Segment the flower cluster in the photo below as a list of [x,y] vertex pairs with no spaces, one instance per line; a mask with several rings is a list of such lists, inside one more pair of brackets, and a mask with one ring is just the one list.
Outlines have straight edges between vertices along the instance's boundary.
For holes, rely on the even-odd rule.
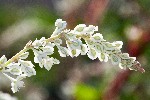
[[[32,75],[36,75],[36,70],[35,72],[34,66],[31,61],[24,60],[29,56],[29,54],[28,50],[31,49],[34,53],[34,62],[39,64],[39,65],[42,69],[43,67],[49,71],[54,64],[58,64],[60,63],[58,59],[54,58],[51,56],[54,52],[54,47],[56,47],[61,57],[71,56],[72,57],[76,57],[80,55],[86,55],[91,59],[93,60],[98,58],[101,61],[107,62],[110,58],[111,63],[115,65],[119,65],[120,68],[123,69],[129,68],[131,70],[138,70],[144,73],[144,69],[143,69],[138,61],[134,61],[137,59],[134,57],[129,57],[129,53],[122,53],[120,49],[122,48],[123,42],[121,41],[116,41],[112,43],[106,41],[100,33],[96,33],[97,30],[98,32],[98,27],[96,26],[91,25],[87,26],[84,24],[80,24],[78,25],[72,30],[65,29],[67,24],[66,21],[62,21],[61,19],[57,19],[55,23],[56,28],[50,38],[46,39],[47,38],[43,37],[39,40],[37,39],[34,41],[29,41],[23,50],[22,50],[10,59],[7,62],[7,58],[3,55],[0,59],[0,70],[4,75],[10,79],[12,83],[11,84],[13,93],[19,91],[20,87],[24,87],[24,83],[22,80],[27,77],[31,77]],[[66,42],[66,46],[62,46],[62,40],[63,38]]]

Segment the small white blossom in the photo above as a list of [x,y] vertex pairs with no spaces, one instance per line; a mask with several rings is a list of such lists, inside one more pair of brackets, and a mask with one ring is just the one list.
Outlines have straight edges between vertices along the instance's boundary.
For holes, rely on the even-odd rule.
[[54,53],[54,48],[50,46],[44,46],[46,47],[42,47],[42,52],[48,55],[50,55]]
[[121,62],[121,58],[117,55],[115,54],[111,54],[110,57],[112,64],[115,65],[119,64]]
[[31,75],[36,75],[36,72],[34,68],[33,69],[34,65],[30,62],[32,61],[27,61],[19,60],[20,65],[21,63],[21,68],[22,72],[25,72],[23,73],[29,77],[33,76]]
[[69,54],[72,58],[75,57],[79,56],[81,50],[77,50],[73,49],[74,50],[68,50],[70,51]]
[[65,38],[67,38],[69,40],[73,40],[77,39],[76,36],[75,31],[73,30],[65,34]]
[[100,42],[105,41],[103,38],[102,34],[98,33],[95,34],[91,37],[94,42]]
[[24,85],[24,81],[23,83],[22,79],[26,78],[26,75],[23,74],[19,76],[15,79],[11,77],[4,73],[3,73],[6,77],[10,79],[12,83],[11,84],[12,88],[11,88],[13,92],[14,93],[18,91],[20,91],[18,90],[22,87],[26,87]]
[[46,58],[48,59],[44,59],[43,62],[45,68],[49,71],[51,68],[53,64],[53,62],[51,58]]
[[125,59],[121,60],[121,64],[120,62],[119,66],[122,70],[123,69],[129,68],[132,67],[132,66],[134,63],[136,59],[135,57],[129,57],[129,59]]
[[129,54],[127,53],[121,53],[120,56],[122,59],[129,59]]
[[51,58],[47,57],[48,58],[43,59],[43,64],[45,68],[49,71],[51,68],[53,64],[59,64],[60,63],[59,60],[56,59],[52,57]]
[[116,41],[112,43],[114,44],[116,48],[121,49],[123,44],[123,42],[121,41]]
[[84,30],[86,27],[86,25],[84,24],[80,24],[78,25],[74,28],[75,34],[81,34],[85,33]]
[[55,45],[59,45],[62,44],[62,40],[60,39],[56,39],[53,41]]
[[1,72],[5,71],[5,67],[4,69],[5,66],[4,65],[7,61],[7,59],[4,54],[0,59],[0,71],[3,71]]
[[99,56],[98,57],[100,61],[102,61],[107,62],[108,60],[109,55],[106,53],[99,53]]
[[55,26],[59,28],[63,28],[62,29],[66,28],[67,23],[65,22],[67,21],[62,21],[62,19],[57,19],[55,23]]
[[88,53],[88,48],[86,44],[82,44],[81,47],[81,55],[86,55],[87,51]]
[[3,63],[7,62],[7,59],[4,54],[0,59],[0,64],[5,64]]
[[25,52],[18,57],[21,59],[25,59],[29,56],[29,52]]
[[58,51],[61,57],[65,57],[69,55],[69,50],[65,47],[59,46],[58,44],[57,49],[58,47]]
[[98,53],[100,53],[104,52],[104,46],[100,43],[95,43],[94,48]]
[[52,57],[51,58],[53,62],[53,64],[59,64],[61,62],[57,59]]
[[7,66],[8,70],[7,68],[4,72],[9,72],[13,75],[21,75],[22,73],[21,68],[19,63],[11,63]]
[[67,24],[66,21],[62,21],[62,19],[57,19],[55,23],[56,28],[52,35],[50,36],[55,36],[61,33],[63,29],[65,29]]
[[39,40],[36,39],[32,44],[33,47],[37,49],[41,46],[44,46],[46,44],[45,37],[43,37]]
[[107,42],[103,42],[105,43],[102,43],[104,47],[105,50],[114,50],[115,49],[115,45],[111,43]]
[[43,63],[42,65],[43,59],[47,57],[47,53],[44,53],[44,52],[33,49],[34,55],[35,55],[34,60],[35,63],[39,63],[39,65],[42,69],[43,67]]
[[70,50],[78,49],[79,51],[81,49],[82,41],[79,39],[71,41],[68,42],[67,40],[66,43],[67,45]]
[[98,56],[98,54],[94,49],[90,48],[87,54],[89,58],[93,60],[97,58]]
[[85,33],[91,35],[95,32],[93,31],[98,31],[98,26],[89,25],[88,27],[84,28],[84,33],[85,31],[84,35]]
[[85,40],[85,41],[88,46],[88,47],[93,48],[94,48],[95,44],[95,42],[90,39],[89,39]]

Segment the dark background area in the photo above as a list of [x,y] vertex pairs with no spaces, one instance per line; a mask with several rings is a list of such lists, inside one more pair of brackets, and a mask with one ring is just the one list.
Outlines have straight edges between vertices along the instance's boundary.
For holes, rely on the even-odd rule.
[[[132,56],[137,57],[138,60],[142,65],[146,72],[142,74],[142,73],[136,71],[122,70],[117,66],[113,66],[110,62],[105,63],[101,62],[97,59],[93,61],[86,56],[80,56],[76,58],[71,59],[71,57],[61,58],[56,50],[54,56],[59,59],[61,63],[58,65],[54,65],[50,71],[48,71],[39,67],[38,64],[35,64],[37,73],[37,75],[30,78],[25,79],[25,83],[26,87],[21,89],[18,93],[13,94],[10,88],[10,80],[5,79],[3,75],[0,75],[0,91],[8,93],[18,98],[18,100],[150,100],[150,56],[150,10],[149,8],[150,4],[150,0],[0,0],[0,56],[4,55],[8,58],[10,58],[21,50],[29,40],[39,39],[42,37],[50,37],[55,28],[54,24],[56,19],[60,18],[67,21],[68,25],[67,28],[73,29],[77,25],[82,23],[95,25],[99,25],[99,32],[103,35],[106,40],[110,42],[117,41],[123,41],[124,45],[123,44],[122,52],[128,52]],[[34,56],[32,51],[30,51],[30,57],[27,59],[33,61]]]

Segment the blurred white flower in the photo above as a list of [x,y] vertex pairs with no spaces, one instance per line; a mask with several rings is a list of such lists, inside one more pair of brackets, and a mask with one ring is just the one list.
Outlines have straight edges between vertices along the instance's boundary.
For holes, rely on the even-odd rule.
[[26,78],[26,75],[23,74],[19,76],[15,79],[4,73],[3,73],[6,77],[10,79],[12,83],[11,84],[12,88],[11,88],[13,92],[14,93],[18,91],[20,91],[18,90],[22,87],[26,87],[24,85],[24,81],[23,83],[22,79]]
[[0,100],[19,100],[15,97],[14,97],[7,93],[4,93],[0,91]]
[[60,29],[61,27],[62,29],[66,28],[67,23],[65,22],[67,21],[62,21],[62,19],[57,19],[55,23],[56,24],[54,25]]
[[0,59],[0,64],[4,64],[7,60],[7,59],[4,54]]

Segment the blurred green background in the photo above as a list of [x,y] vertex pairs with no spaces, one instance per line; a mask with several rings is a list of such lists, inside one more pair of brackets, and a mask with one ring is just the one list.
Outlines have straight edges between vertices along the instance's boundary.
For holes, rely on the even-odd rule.
[[[135,72],[137,71],[122,70],[117,66],[113,66],[110,62],[106,63],[102,63],[98,60],[91,61],[88,57],[84,56],[80,56],[76,58],[71,59],[71,57],[61,58],[56,50],[55,51],[54,57],[60,59],[60,65],[54,65],[50,71],[45,70],[47,69],[42,69],[35,63],[37,75],[30,78],[25,79],[25,83],[26,87],[21,89],[18,93],[12,94],[10,87],[10,80],[5,79],[3,75],[0,75],[0,91],[8,93],[18,98],[18,100],[150,100],[150,42],[150,0],[0,0],[0,56],[4,55],[8,58],[10,58],[21,50],[29,40],[39,39],[42,37],[50,37],[55,28],[54,24],[56,19],[60,18],[67,21],[68,27],[72,29],[78,24],[82,23],[98,25],[99,27],[99,32],[103,35],[106,40],[111,42],[116,41],[123,41],[124,43],[122,50],[122,52],[128,52],[132,56],[137,57],[139,61],[142,65],[146,71],[145,73]],[[31,56],[27,59],[33,61],[34,56],[32,51],[30,51]]]

